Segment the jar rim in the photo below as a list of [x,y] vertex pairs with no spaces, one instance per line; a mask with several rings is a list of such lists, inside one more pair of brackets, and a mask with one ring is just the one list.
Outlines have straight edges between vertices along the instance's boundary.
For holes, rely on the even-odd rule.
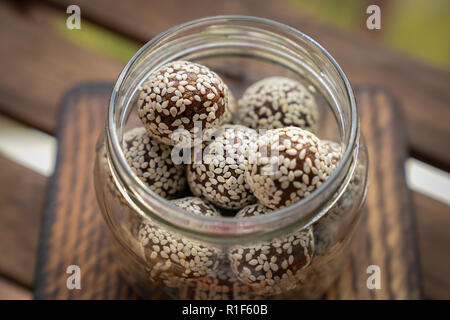
[[[115,84],[110,100],[107,117],[106,128],[107,151],[110,155],[113,165],[120,168],[117,172],[119,179],[132,182],[140,196],[139,201],[150,200],[152,210],[144,210],[144,215],[148,218],[164,223],[168,227],[198,238],[243,237],[249,237],[256,235],[270,234],[278,230],[294,225],[302,227],[307,227],[322,216],[325,212],[321,212],[311,215],[306,211],[298,209],[307,207],[311,203],[326,200],[321,196],[322,191],[343,181],[348,170],[353,170],[354,166],[347,165],[354,155],[359,137],[359,126],[358,113],[353,92],[347,77],[333,57],[315,40],[292,27],[269,19],[243,15],[217,15],[193,20],[173,27],[161,33],[142,46],[124,67]],[[341,160],[331,176],[318,188],[307,197],[290,206],[275,210],[271,214],[249,217],[245,219],[231,217],[214,217],[197,215],[180,208],[154,193],[134,174],[127,162],[120,144],[116,122],[116,104],[119,90],[127,74],[139,57],[154,44],[182,29],[204,23],[221,22],[219,21],[251,22],[280,29],[311,44],[318,49],[336,70],[343,83],[350,105],[350,133],[345,142],[346,148]],[[144,201],[148,206],[150,201]]]

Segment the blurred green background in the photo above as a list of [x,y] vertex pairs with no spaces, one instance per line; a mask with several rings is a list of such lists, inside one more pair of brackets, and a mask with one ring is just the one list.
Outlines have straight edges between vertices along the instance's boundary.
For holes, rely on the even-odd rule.
[[[314,1],[306,0],[290,0],[296,7],[325,22],[350,31],[362,32],[391,48],[397,51],[403,52],[430,63],[439,67],[450,69],[450,39],[449,35],[450,25],[450,0],[382,0],[377,1],[347,0],[318,0]],[[379,6],[381,10],[381,30],[373,32],[367,30],[365,23],[366,16],[360,16],[371,3]]]

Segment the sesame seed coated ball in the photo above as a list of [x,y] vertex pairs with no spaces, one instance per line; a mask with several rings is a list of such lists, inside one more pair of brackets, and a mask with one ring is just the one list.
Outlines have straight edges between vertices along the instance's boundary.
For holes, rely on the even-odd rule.
[[[146,220],[141,223],[139,233],[139,239],[150,270],[150,275],[151,279],[158,281],[162,280],[167,286],[176,288],[199,285],[195,281],[208,276],[216,269],[223,254],[219,248],[196,241],[188,239],[180,234],[163,229],[151,221]],[[172,200],[170,202],[181,208],[198,215],[207,216],[219,216],[219,213],[209,204],[199,198],[193,196]]]
[[273,211],[273,210],[265,206],[260,203],[254,203],[256,204],[249,205],[239,210],[235,217],[237,218],[241,218],[254,216],[258,216],[263,215],[269,212]]
[[251,152],[245,176],[251,190],[261,203],[270,208],[275,209],[285,207],[297,202],[306,197],[323,183],[330,175],[334,169],[331,158],[324,148],[320,147],[318,138],[308,131],[295,127],[269,130],[258,138],[255,152]]
[[[141,223],[139,233],[139,239],[152,281],[158,282],[162,281],[165,285],[174,288],[182,288],[188,286],[194,286],[198,285],[197,280],[200,281],[212,273],[218,266],[223,253],[219,248],[193,240],[189,239],[178,233],[173,232],[159,226],[152,221],[146,220]],[[199,215],[210,216],[217,216],[218,214],[212,207],[199,198],[193,197],[187,197],[180,199],[172,200],[171,202],[182,208]]]
[[[297,284],[297,275],[306,267],[310,264],[314,253],[314,239],[312,226],[287,236],[269,241],[264,241],[255,245],[246,246],[238,245],[229,250],[229,258],[231,267],[238,279],[244,283],[251,285],[256,285],[259,289],[261,294],[278,294],[290,289],[294,289]],[[260,204],[254,204],[241,210],[236,217],[244,218],[266,214],[272,210]]]
[[150,278],[154,281],[162,281],[172,287],[182,287],[189,283],[190,280],[206,276],[218,267],[218,258],[221,254],[220,250],[213,247],[186,238],[180,235],[161,228],[149,221],[145,221],[140,225],[139,238],[150,274]]
[[354,173],[345,191],[329,211],[314,224],[314,232],[316,247],[316,255],[321,256],[329,254],[333,247],[342,239],[343,239],[348,231],[345,226],[349,225],[351,220],[354,219],[355,209],[359,208],[364,191],[366,168],[363,164],[359,163],[356,166]]
[[105,201],[108,202],[115,203],[120,209],[118,211],[120,216],[119,219],[121,220],[120,227],[128,244],[138,253],[140,245],[137,239],[138,229],[141,219],[131,207],[119,190],[112,175],[109,164],[105,148],[103,147],[99,154],[99,171],[103,177],[102,181],[105,181],[106,185],[105,194]]
[[181,208],[193,213],[206,216],[218,216],[220,215],[214,207],[206,202],[200,198],[196,197],[184,197],[186,198],[175,199],[170,202]]
[[229,89],[228,92],[228,103],[226,109],[225,115],[224,117],[223,124],[231,124],[233,123],[234,113],[236,112],[237,104],[236,106],[236,101],[233,95]]
[[139,89],[140,93],[138,104],[138,113],[149,134],[166,144],[175,145],[178,141],[172,141],[172,132],[178,129],[184,129],[190,131],[192,143],[194,136],[194,123],[199,120],[202,124],[202,129],[217,127],[223,122],[228,95],[228,90],[226,86],[218,75],[206,67],[198,64],[186,61],[175,61],[165,65],[152,74],[148,78]]
[[340,144],[336,142],[327,140],[321,140],[320,143],[321,147],[324,148],[331,158],[332,164],[336,166],[338,164],[342,157],[342,149]]
[[161,143],[149,136],[145,129],[140,127],[131,130],[124,134],[123,146],[126,159],[132,170],[144,183],[148,187],[154,192],[160,196],[169,199],[175,197],[186,188],[185,169],[183,165],[174,165],[171,158],[171,147]]
[[273,129],[291,126],[296,126],[314,132],[316,131],[319,114],[316,102],[314,98],[302,84],[295,80],[283,77],[270,77],[259,81],[247,88],[242,97],[238,102],[240,123],[249,127],[256,129]]
[[194,163],[187,166],[187,177],[188,183],[193,194],[197,196],[202,197],[220,207],[226,209],[239,209],[249,204],[256,202],[256,199],[250,191],[250,187],[245,181],[244,173],[248,160],[248,151],[251,144],[255,142],[256,135],[255,131],[246,127],[238,125],[225,125],[215,133],[210,142],[204,144],[203,155],[203,159],[201,163]]

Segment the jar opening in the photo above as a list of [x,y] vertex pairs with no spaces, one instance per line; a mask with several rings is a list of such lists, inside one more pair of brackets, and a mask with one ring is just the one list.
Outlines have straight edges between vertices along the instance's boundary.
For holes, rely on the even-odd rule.
[[[156,37],[141,48],[123,69],[113,89],[108,112],[106,132],[106,147],[115,180],[121,192],[139,214],[148,217],[189,236],[214,242],[242,242],[242,238],[270,238],[294,228],[306,227],[319,219],[337,200],[343,192],[354,169],[359,137],[359,125],[356,104],[350,84],[340,67],[327,51],[310,37],[286,25],[266,19],[254,17],[233,15],[203,18],[174,27]],[[229,217],[206,217],[187,212],[152,192],[132,171],[125,158],[121,145],[123,131],[134,105],[137,88],[148,76],[162,65],[173,60],[197,60],[212,57],[246,55],[279,65],[311,81],[329,103],[338,124],[344,152],[341,160],[333,174],[318,188],[306,198],[290,206],[274,211],[269,214],[242,219]]]

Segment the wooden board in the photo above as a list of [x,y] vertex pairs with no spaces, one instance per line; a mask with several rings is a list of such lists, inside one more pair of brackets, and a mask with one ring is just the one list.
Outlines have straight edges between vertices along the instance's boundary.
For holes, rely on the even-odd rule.
[[[93,164],[95,143],[103,127],[111,86],[107,85],[88,85],[71,91],[66,97],[59,123],[59,150],[55,173],[52,179],[44,218],[34,295],[38,299],[126,299],[135,297],[118,273],[118,268],[104,222],[97,206],[93,184]],[[402,122],[395,105],[389,96],[381,90],[363,89],[358,91],[358,99],[361,110],[363,131],[366,137],[370,160],[370,184],[363,227],[358,241],[341,277],[325,296],[330,299],[352,298],[359,299],[416,299],[421,297],[419,269],[413,221],[403,174],[403,165],[405,150]],[[382,290],[369,291],[366,287],[366,267],[373,264],[380,266],[382,273]],[[66,287],[66,267],[73,264],[80,265],[82,276],[82,289],[70,291]]]
[[[450,72],[432,67],[401,54],[396,53],[378,44],[365,33],[349,33],[319,22],[317,18],[309,16],[297,5],[288,0],[273,1],[269,0],[253,0],[243,1],[235,0],[219,1],[199,0],[191,5],[183,5],[180,11],[180,1],[155,0],[151,1],[139,0],[130,0],[125,3],[118,0],[99,0],[95,1],[85,0],[46,0],[61,9],[65,9],[70,4],[78,4],[82,10],[82,16],[119,33],[142,42],[147,42],[158,34],[178,24],[202,17],[226,14],[242,14],[267,18],[287,24],[311,36],[325,47],[339,63],[353,85],[381,85],[391,91],[400,101],[406,123],[408,142],[414,155],[449,170],[450,166],[450,148],[448,148],[450,109],[449,105],[450,95],[448,88],[450,81]],[[365,17],[364,6],[361,6],[361,17]]]
[[[351,257],[347,262],[346,268],[334,287],[327,294],[327,298],[356,299],[418,299],[422,297],[416,242],[415,227],[409,192],[405,184],[404,170],[405,148],[405,139],[400,111],[392,97],[380,89],[364,89],[356,92],[357,100],[361,118],[361,128],[366,140],[369,157],[369,188],[365,206],[366,214],[366,237],[361,236],[355,241]],[[382,273],[381,290],[367,290],[366,283],[367,277],[366,268],[371,264],[379,266]]]

